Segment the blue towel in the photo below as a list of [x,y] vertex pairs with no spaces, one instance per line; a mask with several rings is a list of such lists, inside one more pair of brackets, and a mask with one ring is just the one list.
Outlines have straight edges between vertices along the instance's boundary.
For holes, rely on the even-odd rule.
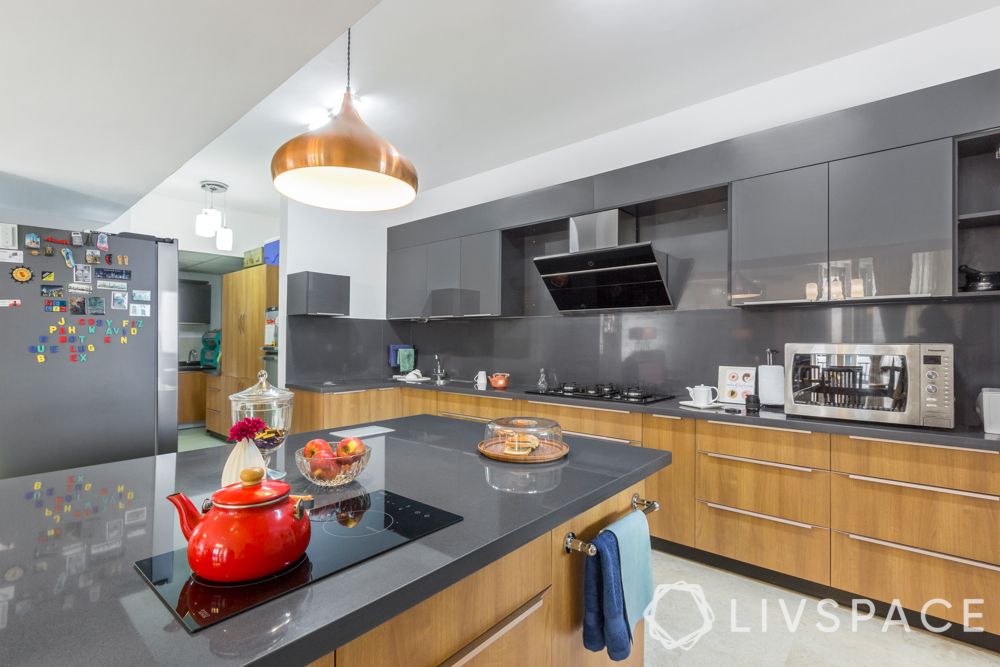
[[634,511],[605,528],[603,532],[613,533],[617,539],[625,610],[630,636],[636,625],[643,617],[643,613],[652,600],[654,590],[651,559],[651,546],[648,522],[644,512]]
[[623,660],[629,656],[631,648],[629,628],[626,619],[617,539],[612,532],[602,532],[591,542],[597,549],[597,554],[586,559],[584,578],[584,603],[583,636],[584,646],[591,651],[599,651],[607,647],[607,653],[612,660]]

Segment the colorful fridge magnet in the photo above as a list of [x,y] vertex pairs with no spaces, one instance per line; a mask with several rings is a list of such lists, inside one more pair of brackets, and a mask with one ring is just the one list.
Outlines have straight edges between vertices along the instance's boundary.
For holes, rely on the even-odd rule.
[[109,249],[108,236],[106,233],[98,233],[97,237],[96,246],[99,250],[103,251],[107,251]]
[[41,280],[44,282],[54,282],[55,273],[52,271],[41,271]]
[[132,301],[139,302],[151,302],[151,290],[132,290]]
[[149,304],[138,304],[134,303],[130,305],[129,310],[130,317],[150,317],[151,305]]
[[62,245],[70,245],[70,241],[66,239],[62,239],[51,236],[47,236],[42,239],[48,243],[52,243]]
[[85,264],[78,264],[74,266],[73,277],[73,281],[76,283],[86,283],[88,284],[92,282],[92,267]]
[[94,268],[96,278],[114,280],[122,280],[126,281],[131,279],[131,271],[126,269],[102,268]]
[[104,256],[105,263],[108,265],[112,265],[113,255],[109,253]]
[[53,256],[54,254],[54,250],[52,246],[47,244],[44,248],[43,252],[44,256],[49,257]]
[[111,309],[116,310],[128,310],[128,292],[111,292]]
[[19,299],[0,299],[0,308],[4,308],[19,307],[22,305],[22,301]]
[[92,296],[87,298],[87,310],[90,315],[102,315],[106,314],[105,307],[105,298],[101,296]]
[[71,234],[71,242],[73,246],[83,246],[83,234],[77,231],[73,231]]
[[86,304],[86,297],[80,296],[69,298],[69,313],[75,315],[82,315],[87,313]]
[[34,275],[32,271],[29,267],[23,265],[19,265],[12,268],[10,271],[11,278],[16,282],[20,284],[24,284],[30,282],[33,278]]
[[128,255],[124,255],[124,265],[127,266],[129,265],[129,259]]
[[91,249],[87,248],[85,252],[85,260],[86,264],[101,264],[101,252],[96,249]]
[[40,294],[42,297],[55,298],[59,298],[64,297],[64,290],[62,285],[40,285]]
[[39,256],[40,254],[40,250],[36,249],[31,249],[30,252],[31,256]]
[[83,240],[85,245],[89,246],[94,245],[93,240],[93,233],[87,230],[84,234],[84,238]]
[[23,262],[23,251],[19,250],[10,250],[4,249],[0,251],[0,261],[4,262],[17,263]]
[[73,256],[72,251],[68,248],[61,248],[60,252],[64,260],[66,267],[72,269],[76,266],[75,260]]
[[46,299],[43,303],[43,310],[46,312],[66,312],[67,308],[67,300],[51,299]]
[[35,233],[30,232],[25,235],[24,242],[25,247],[31,249],[36,249],[40,248],[41,244],[41,239],[39,235]]
[[128,285],[125,281],[107,280],[97,280],[96,285],[98,289],[103,289],[119,291],[127,290]]
[[81,283],[69,283],[66,288],[68,292],[72,293],[81,294],[89,294],[93,292],[93,286],[89,284]]

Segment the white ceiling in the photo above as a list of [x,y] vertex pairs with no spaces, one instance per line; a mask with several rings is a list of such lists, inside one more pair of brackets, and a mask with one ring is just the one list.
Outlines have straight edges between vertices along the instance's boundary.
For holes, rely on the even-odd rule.
[[156,186],[363,15],[377,0],[297,0],[288,3],[269,0],[176,0],[138,3],[134,0],[46,1],[3,0],[0,6],[0,179],[9,178],[25,200],[44,203],[45,193],[37,190],[42,183],[65,200],[66,190],[78,194],[87,207],[120,213]]
[[243,269],[243,257],[224,256],[216,254],[181,250],[178,254],[178,269],[182,271],[221,275]]
[[[999,5],[989,0],[841,0],[819,3],[796,0],[641,0],[508,0],[504,1],[383,0],[357,23],[353,31],[352,82],[361,99],[361,113],[368,123],[395,144],[418,166],[422,191],[918,32]],[[269,158],[281,143],[301,131],[326,106],[338,105],[344,82],[346,36],[342,36],[163,183],[159,192],[177,197],[197,196],[198,181],[211,177],[230,183],[229,206],[277,216],[280,200],[270,183]]]

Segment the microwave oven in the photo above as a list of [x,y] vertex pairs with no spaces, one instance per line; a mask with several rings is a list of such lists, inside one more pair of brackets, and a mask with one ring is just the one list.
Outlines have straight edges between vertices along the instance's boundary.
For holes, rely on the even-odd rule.
[[952,344],[805,344],[791,343],[785,345],[785,413],[792,415],[954,429],[954,352]]

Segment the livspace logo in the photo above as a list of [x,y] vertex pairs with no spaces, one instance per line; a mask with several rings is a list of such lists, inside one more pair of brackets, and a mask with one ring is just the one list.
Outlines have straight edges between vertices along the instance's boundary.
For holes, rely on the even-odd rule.
[[[858,632],[862,624],[873,621],[882,623],[881,631],[886,632],[893,627],[901,627],[907,632],[913,630],[904,613],[902,603],[897,599],[892,600],[885,617],[876,619],[876,605],[870,599],[854,598],[848,608],[829,598],[818,600],[800,599],[797,604],[791,604],[784,599],[770,600],[764,597],[760,601],[759,627],[746,620],[750,615],[741,614],[737,600],[729,600],[729,633],[769,632],[770,611],[775,605],[780,611],[783,630],[794,634],[803,625],[809,604],[816,607],[810,618],[819,617],[813,624],[818,631],[826,633],[839,632],[847,624],[852,632]],[[716,616],[701,586],[680,581],[662,585],[656,588],[651,602],[644,613],[648,634],[667,650],[679,649],[687,651],[715,627]],[[931,617],[956,607],[949,600],[934,598],[924,603],[919,611],[919,627],[933,633],[948,632],[956,624]],[[984,615],[976,609],[984,604],[984,599],[963,599],[960,606],[962,610],[962,626],[966,632],[983,632],[984,628],[973,626],[972,622]],[[681,619],[666,612],[658,613],[661,608],[683,612]],[[700,624],[689,609],[692,602],[701,619]]]

